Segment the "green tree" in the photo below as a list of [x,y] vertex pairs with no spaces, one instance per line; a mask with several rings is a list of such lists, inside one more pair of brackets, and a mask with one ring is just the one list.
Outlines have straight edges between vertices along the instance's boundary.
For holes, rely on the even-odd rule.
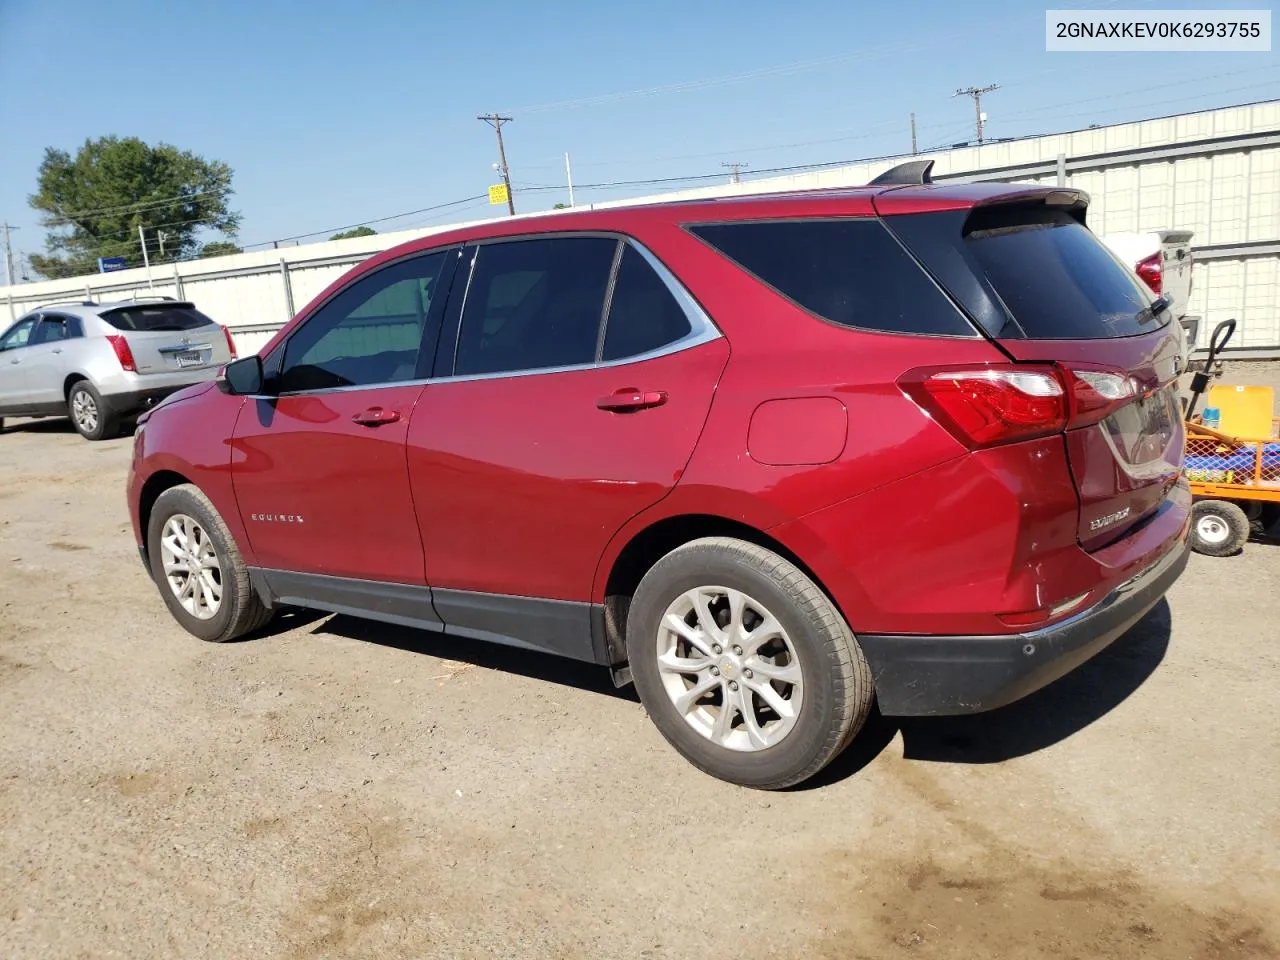
[[376,235],[377,231],[367,226],[360,226],[353,229],[331,235],[330,240],[342,240]]
[[86,141],[73,157],[64,150],[48,147],[38,172],[38,191],[29,197],[30,206],[42,212],[41,223],[50,230],[44,242],[49,255],[32,255],[32,267],[45,277],[60,278],[96,270],[97,257],[123,256],[129,266],[140,266],[143,262],[138,231],[141,226],[153,261],[159,253],[158,230],[164,230],[165,259],[195,256],[202,246],[195,235],[204,227],[234,238],[242,217],[229,208],[232,168],[164,143],[152,146],[139,139],[109,136]]
[[557,202],[553,207],[554,211],[555,210],[569,209],[569,205],[562,202]]
[[243,253],[243,249],[235,243],[228,241],[214,241],[205,244],[201,247],[198,256],[204,258]]

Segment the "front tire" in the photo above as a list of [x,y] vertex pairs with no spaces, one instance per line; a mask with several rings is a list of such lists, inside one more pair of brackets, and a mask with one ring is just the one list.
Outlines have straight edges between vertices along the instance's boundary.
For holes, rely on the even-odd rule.
[[818,772],[840,753],[864,723],[875,696],[871,673],[859,646],[834,604],[803,571],[781,556],[758,545],[731,538],[706,538],[681,546],[658,561],[642,579],[629,608],[626,648],[635,685],[648,714],[665,738],[696,767],[723,780],[758,789],[780,789],[800,783]]
[[1235,503],[1221,500],[1204,500],[1194,503],[1192,513],[1191,546],[1194,551],[1207,556],[1220,557],[1232,555],[1240,551],[1248,540],[1251,530],[1251,523],[1244,510]]
[[93,441],[108,439],[118,436],[120,428],[120,418],[109,409],[94,386],[88,380],[81,380],[72,385],[67,397],[68,413],[75,428],[83,438]]
[[225,523],[205,494],[194,485],[186,484],[166,489],[155,501],[148,523],[148,557],[154,581],[174,618],[190,633],[209,642],[228,642],[267,624],[273,612],[264,605],[251,584],[248,569]]

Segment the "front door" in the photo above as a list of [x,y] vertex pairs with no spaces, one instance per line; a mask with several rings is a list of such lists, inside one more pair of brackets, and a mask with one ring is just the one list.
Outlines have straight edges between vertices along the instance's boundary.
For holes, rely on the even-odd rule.
[[[613,238],[578,236],[487,243],[476,248],[454,348],[456,298],[452,298],[439,353],[453,363],[427,387],[409,429],[409,465],[436,611],[451,630],[512,637],[567,655],[590,660],[592,653],[582,634],[596,566],[611,536],[633,516],[669,493],[691,455],[728,356],[728,345],[670,274],[637,246]],[[464,287],[463,266],[453,289]]]
[[29,342],[38,318],[30,317],[21,320],[0,336],[0,411],[26,410],[29,403],[25,363]]
[[406,458],[407,431],[434,348],[444,296],[435,296],[447,282],[456,253],[436,252],[405,259],[359,277],[316,309],[263,362],[268,374],[263,397],[248,397],[237,421],[233,443],[232,474],[238,505],[258,564],[267,570],[413,585],[425,584],[423,553],[410,490]]
[[23,357],[29,399],[32,404],[47,408],[51,412],[56,412],[65,406],[64,382],[68,371],[66,348],[73,334],[78,332],[79,320],[46,314],[41,318]]

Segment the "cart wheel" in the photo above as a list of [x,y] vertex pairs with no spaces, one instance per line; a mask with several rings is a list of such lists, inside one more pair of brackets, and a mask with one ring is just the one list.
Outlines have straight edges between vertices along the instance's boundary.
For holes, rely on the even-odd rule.
[[1248,539],[1251,525],[1244,511],[1235,503],[1218,500],[1203,500],[1194,504],[1192,514],[1191,546],[1195,552],[1210,556],[1221,557],[1234,554],[1241,550]]

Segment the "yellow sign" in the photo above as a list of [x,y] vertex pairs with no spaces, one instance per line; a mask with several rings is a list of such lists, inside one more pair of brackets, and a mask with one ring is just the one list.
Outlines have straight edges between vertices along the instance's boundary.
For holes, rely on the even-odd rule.
[[507,203],[509,198],[508,189],[505,184],[497,184],[489,186],[488,191],[489,203],[493,205],[499,205]]

